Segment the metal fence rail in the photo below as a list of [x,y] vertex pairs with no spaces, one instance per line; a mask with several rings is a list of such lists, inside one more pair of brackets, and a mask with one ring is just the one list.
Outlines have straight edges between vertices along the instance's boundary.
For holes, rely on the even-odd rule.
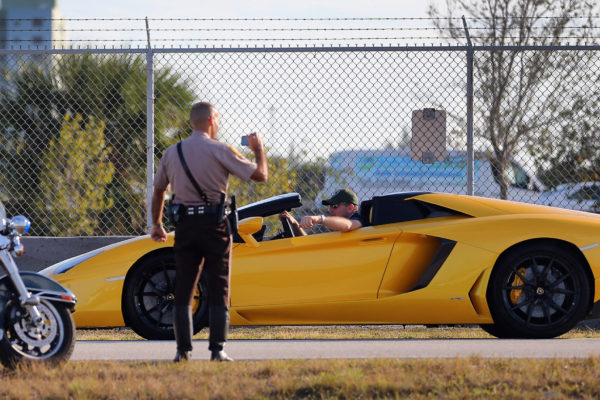
[[[600,160],[600,111],[600,46],[412,46],[367,46],[161,49],[149,46],[145,49],[0,50],[1,72],[0,111],[0,194],[9,214],[24,213],[34,220],[34,236],[136,235],[147,232],[153,171],[165,148],[190,132],[187,121],[190,104],[201,99],[212,102],[222,114],[221,140],[239,148],[240,136],[255,131],[262,133],[270,166],[270,181],[264,186],[230,179],[230,189],[242,204],[289,191],[300,192],[306,209],[319,207],[321,198],[344,186],[354,189],[362,200],[377,194],[396,191],[442,191],[541,203],[589,211],[598,211]],[[493,71],[508,58],[512,59],[511,70]],[[527,68],[534,60],[545,67],[534,71]]]

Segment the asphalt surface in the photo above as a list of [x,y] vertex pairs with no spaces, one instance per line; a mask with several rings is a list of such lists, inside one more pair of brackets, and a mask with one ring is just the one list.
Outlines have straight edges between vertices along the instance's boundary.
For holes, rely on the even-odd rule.
[[[237,361],[248,360],[302,359],[343,359],[388,358],[413,359],[426,358],[450,358],[475,356],[485,358],[585,358],[593,356],[600,356],[600,338],[588,339],[507,340],[493,339],[431,339],[349,340],[232,340],[227,343],[226,352]],[[176,347],[174,341],[144,341],[77,341],[71,360],[111,360],[130,361],[141,360],[152,361],[173,359]],[[208,360],[208,342],[204,340],[195,340],[192,360]]]

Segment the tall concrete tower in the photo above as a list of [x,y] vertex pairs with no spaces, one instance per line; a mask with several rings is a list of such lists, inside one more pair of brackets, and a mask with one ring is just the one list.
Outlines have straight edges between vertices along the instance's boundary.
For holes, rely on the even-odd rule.
[[9,49],[40,49],[63,46],[66,35],[64,31],[65,23],[58,19],[62,18],[58,8],[58,0],[0,0],[0,48]]

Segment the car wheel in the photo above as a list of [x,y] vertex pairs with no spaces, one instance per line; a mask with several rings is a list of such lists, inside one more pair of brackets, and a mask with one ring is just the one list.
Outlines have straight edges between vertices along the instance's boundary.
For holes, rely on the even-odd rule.
[[500,338],[509,338],[511,337],[509,333],[496,324],[479,324],[480,328],[490,335]]
[[550,338],[558,336],[568,331],[585,316],[589,306],[591,293],[584,265],[577,255],[556,245],[539,243],[529,245],[515,250],[502,259],[493,269],[488,287],[487,298],[495,327],[484,330],[499,337]]
[[[175,286],[175,261],[173,253],[162,253],[156,256],[147,259],[135,267],[128,275],[124,285],[123,306],[124,322],[139,335],[150,340],[174,340],[173,323],[173,313]],[[203,273],[200,278],[194,295],[193,312],[193,318],[194,334],[208,325],[207,288],[205,277]]]

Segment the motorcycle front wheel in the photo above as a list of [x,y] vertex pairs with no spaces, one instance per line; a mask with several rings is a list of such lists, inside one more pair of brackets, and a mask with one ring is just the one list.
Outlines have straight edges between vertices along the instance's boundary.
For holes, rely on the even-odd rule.
[[75,343],[75,325],[71,313],[66,304],[58,302],[55,303],[42,299],[37,307],[42,317],[42,322],[36,325],[24,307],[14,300],[9,301],[6,305],[3,324],[2,336],[0,340],[0,362],[5,366],[11,368],[23,362],[36,362],[40,361],[55,362],[60,362],[68,360],[73,351]]

